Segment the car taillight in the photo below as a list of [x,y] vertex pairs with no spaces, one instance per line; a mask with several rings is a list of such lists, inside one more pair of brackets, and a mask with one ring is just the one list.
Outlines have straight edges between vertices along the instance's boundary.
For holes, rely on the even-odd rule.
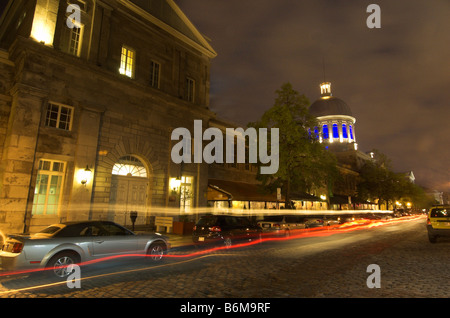
[[209,228],[210,231],[215,232],[220,232],[221,230],[222,229],[218,226],[213,226]]
[[273,227],[281,227],[281,225],[279,224],[273,224]]
[[427,224],[431,224],[430,218],[427,218]]
[[12,250],[12,253],[19,253],[21,252],[23,247],[23,243],[14,243]]

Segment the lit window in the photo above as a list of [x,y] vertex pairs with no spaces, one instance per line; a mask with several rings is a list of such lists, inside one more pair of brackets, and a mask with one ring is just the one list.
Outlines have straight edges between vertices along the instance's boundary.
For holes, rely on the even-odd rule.
[[33,215],[57,215],[60,205],[65,169],[65,164],[64,162],[49,160],[39,160],[39,166],[34,193],[32,212]]
[[152,61],[151,60],[150,73],[150,85],[155,88],[159,88],[160,80],[160,64],[156,62]]
[[76,26],[70,29],[69,48],[69,53],[76,56],[80,56],[81,46],[82,37],[83,31],[83,27],[81,24],[80,26]]
[[354,139],[353,136],[353,130],[351,125],[349,125],[349,127],[350,139],[353,140]]
[[72,127],[73,108],[69,106],[53,103],[49,103],[47,109],[45,125],[49,127],[57,128],[70,131]]
[[129,176],[138,177],[147,177],[146,169],[140,160],[133,156],[125,156],[120,158],[113,167],[112,174],[115,175]]
[[337,124],[333,124],[332,129],[333,134],[333,138],[339,138],[338,124],[337,126]]
[[322,132],[324,140],[325,139],[329,139],[329,132],[328,127],[325,123],[322,128]]
[[187,101],[192,102],[194,102],[195,96],[194,97],[195,89],[195,80],[194,80],[190,78],[186,78],[186,97]]
[[343,138],[346,138],[344,139],[348,138],[348,136],[346,124],[342,124]]
[[135,52],[135,51],[127,47],[123,46],[122,48],[121,57],[120,69],[119,70],[120,74],[125,75],[131,78],[133,78],[134,74]]
[[189,211],[191,208],[193,204],[193,188],[192,190],[193,177],[182,176],[181,178],[180,193],[180,208],[184,211]]

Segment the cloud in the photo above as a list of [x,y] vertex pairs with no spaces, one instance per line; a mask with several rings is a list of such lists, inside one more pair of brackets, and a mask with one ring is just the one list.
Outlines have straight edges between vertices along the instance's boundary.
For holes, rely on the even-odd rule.
[[450,115],[450,78],[447,73],[450,69],[448,31],[450,27],[450,2],[443,0],[430,1],[412,0],[377,0],[381,8],[381,29],[369,29],[366,25],[368,1],[303,0],[250,0],[240,1],[198,0],[194,1],[178,0],[177,2],[198,29],[212,39],[212,44],[219,56],[212,61],[211,76],[211,107],[219,116],[243,125],[258,119],[262,113],[273,105],[276,90],[285,82],[291,82],[296,90],[305,94],[312,102],[319,97],[319,83],[325,78],[332,82],[333,94],[347,102],[357,120],[356,131],[360,149],[367,150],[375,148],[389,156],[397,170],[414,170],[418,182],[443,190],[450,191],[450,177],[448,173],[450,126],[448,122]]

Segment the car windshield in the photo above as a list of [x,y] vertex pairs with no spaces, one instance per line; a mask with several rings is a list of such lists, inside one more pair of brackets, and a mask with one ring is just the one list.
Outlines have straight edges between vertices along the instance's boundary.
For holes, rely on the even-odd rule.
[[200,226],[212,226],[216,224],[217,222],[217,217],[215,216],[210,216],[206,217],[202,217],[198,222],[197,225]]
[[430,214],[431,217],[449,217],[450,215],[450,208],[438,208],[436,209],[432,209],[431,213]]
[[92,236],[114,236],[129,235],[133,235],[134,233],[130,231],[115,224],[110,223],[94,224],[90,224],[80,223],[78,224],[72,224],[67,226],[60,231],[54,236],[61,237],[69,237]]
[[81,224],[72,224],[67,226],[59,232],[56,236],[59,237],[74,237],[83,236],[82,232],[83,233],[87,231],[85,230],[91,227],[88,226],[80,223]]
[[60,230],[62,228],[58,226],[50,226],[38,232],[37,234],[53,234]]

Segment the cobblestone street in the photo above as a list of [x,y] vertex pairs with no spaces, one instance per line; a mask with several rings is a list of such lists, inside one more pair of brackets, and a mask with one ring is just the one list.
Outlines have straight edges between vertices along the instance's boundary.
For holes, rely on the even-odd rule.
[[[269,242],[241,249],[223,250],[197,257],[182,259],[168,259],[162,265],[137,267],[129,266],[121,269],[122,274],[107,273],[99,273],[96,278],[82,280],[80,289],[69,289],[64,282],[57,286],[24,289],[30,286],[30,278],[4,280],[1,289],[2,297],[37,298],[109,298],[113,297],[124,298],[217,298],[275,298],[308,297],[321,298],[334,297],[400,297],[446,297],[450,292],[449,286],[441,283],[448,280],[450,273],[448,266],[450,256],[445,251],[449,248],[450,242],[443,241],[436,244],[429,244],[424,227],[424,220],[420,219],[399,225],[388,225],[380,228],[333,235],[326,237],[320,237],[296,239],[284,242]],[[368,275],[367,266],[371,264],[378,264],[381,269],[381,288],[368,288],[366,282]],[[433,272],[440,275],[428,275]]]

